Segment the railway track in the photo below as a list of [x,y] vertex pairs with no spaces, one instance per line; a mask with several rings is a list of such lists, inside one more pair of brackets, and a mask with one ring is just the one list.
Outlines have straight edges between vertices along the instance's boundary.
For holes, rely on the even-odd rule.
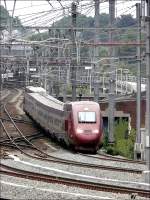
[[[28,143],[24,144],[25,143],[24,138],[20,137],[16,137],[12,139],[14,140],[13,141],[19,146],[26,148],[32,148],[31,145],[26,144]],[[42,133],[38,132],[38,133],[26,135],[26,137],[31,143],[31,141],[36,139],[43,138],[44,136]],[[13,147],[16,148],[16,147],[9,138],[7,139],[0,139],[0,145],[3,146]]]
[[2,104],[7,103],[18,93],[18,90],[16,89],[14,89],[10,88],[12,89],[7,89],[5,95],[3,96],[1,96],[0,101],[0,105],[4,105]]
[[[27,120],[19,119],[14,117],[14,119],[12,116],[13,121],[17,123],[21,123],[28,124],[32,125],[33,123],[31,121]],[[1,120],[4,121],[9,121],[11,120],[6,118],[0,117]]]
[[[14,130],[18,132],[20,138],[19,139],[15,138],[12,138],[9,132],[5,126],[2,120],[0,118],[0,123],[1,123],[4,130],[7,135],[8,139],[0,142],[3,145],[5,145],[16,148],[17,149],[26,155],[33,158],[37,159],[41,159],[46,161],[55,162],[62,164],[66,164],[70,165],[71,164],[76,166],[85,167],[91,168],[108,170],[125,172],[132,173],[141,174],[142,172],[142,170],[133,169],[125,168],[115,167],[100,165],[91,164],[74,161],[71,161],[66,159],[58,158],[54,156],[48,154],[44,151],[40,150],[37,146],[34,145],[28,137],[28,136],[26,137],[22,131],[17,127],[16,122],[18,122],[17,120],[12,117],[6,107],[6,105],[3,105],[3,109],[6,115],[7,115],[7,119],[6,117],[4,118],[8,120],[6,121],[9,122],[13,124],[14,128]],[[30,148],[34,151],[37,151],[33,155],[29,154],[25,151],[26,148]],[[22,119],[21,122],[23,123]],[[5,121],[7,120],[3,120]]]
[[[29,139],[25,136],[24,135],[18,128],[13,120],[6,109],[4,105],[4,109],[10,118],[11,124],[13,124],[14,128],[15,129],[13,130],[18,132],[20,136],[19,139],[21,142],[25,142],[26,145],[24,146],[23,144],[23,147],[28,147],[36,150],[41,153],[43,152],[41,151],[32,143],[31,143]],[[9,141],[9,144],[16,148],[26,155],[31,157],[31,155],[25,152],[25,150],[20,148],[20,146],[22,146],[22,143],[21,145],[17,143],[16,140],[17,139],[19,138],[14,138],[10,135],[10,134],[6,127],[1,119],[0,118],[0,122],[8,138],[7,143],[6,143],[7,145]],[[5,145],[5,141],[1,141],[3,142],[1,143]],[[46,155],[40,155],[39,153],[39,156],[43,156],[43,157]],[[32,157],[35,158],[35,156]],[[11,128],[12,130],[12,127]]]
[[38,173],[32,172],[20,169],[18,169],[2,164],[0,164],[1,170],[0,168],[0,173],[6,175],[13,176],[21,178],[29,179],[39,181],[45,182],[52,183],[64,184],[69,186],[78,187],[94,190],[109,192],[127,194],[131,194],[135,193],[141,196],[149,198],[150,197],[150,193],[149,190],[138,188],[129,187],[113,185],[111,184],[98,183],[93,181],[87,180],[83,180],[72,178],[67,178],[54,175],[55,176]]
[[98,159],[110,161],[115,161],[124,163],[128,163],[139,164],[145,165],[147,163],[144,161],[138,161],[130,159],[124,158],[118,158],[110,155],[97,153],[97,155],[92,155],[79,153],[77,154],[87,157]]
[[[52,156],[48,154],[46,154],[44,155],[35,153],[34,155],[29,154],[24,150],[27,148],[32,148],[33,150],[37,150],[41,153],[43,153],[43,151],[41,151],[33,146],[32,146],[28,144],[25,145],[16,143],[16,140],[21,140],[24,138],[20,138],[13,140],[12,140],[10,136],[8,136],[11,142],[10,144],[10,141],[8,145],[8,143],[6,143],[6,145],[15,147],[16,148],[22,153],[29,157],[36,159],[38,159],[51,162],[62,164],[65,164],[70,165],[70,164],[75,166],[91,168],[96,169],[110,170],[115,171],[127,172],[130,173],[141,174],[142,172],[141,170],[125,168],[114,167],[102,165],[98,165],[85,163],[75,161],[65,160],[67,159],[62,159]],[[22,147],[26,148],[24,149],[20,148]],[[47,158],[45,157],[46,155],[47,157]],[[8,142],[9,140],[6,141]],[[1,119],[0,121],[1,123]],[[12,145],[11,144],[12,143]]]
[[[10,93],[11,92],[7,89],[0,91],[0,99],[1,103],[6,97],[7,99],[7,97]],[[4,92],[5,94],[6,95],[3,94]]]
[[[14,129],[18,132],[19,136],[14,138],[12,138],[9,131],[8,131],[3,123],[4,119],[3,122],[0,118],[0,123],[1,123],[9,139],[1,140],[0,143],[3,145],[13,146],[27,156],[32,158],[35,159],[39,159],[45,161],[53,162],[61,164],[78,166],[81,167],[97,169],[101,169],[108,170],[125,172],[132,173],[140,174],[143,172],[140,170],[115,167],[100,165],[91,164],[74,161],[72,161],[65,159],[61,159],[50,155],[36,147],[31,141],[35,139],[34,138],[39,137],[38,134],[34,134],[33,136],[29,135],[24,135],[18,128],[16,124],[16,122],[14,118],[12,118],[5,105],[3,108],[8,120],[7,121],[12,123],[14,125]],[[28,178],[33,180],[37,180],[45,182],[49,182],[69,185],[70,186],[74,186],[92,189],[95,190],[102,190],[104,191],[125,193],[129,194],[133,193],[137,193],[141,196],[148,197],[147,191],[143,191],[142,189],[138,189],[130,188],[119,186],[115,186],[104,184],[92,183],[87,181],[75,180],[71,179],[53,176],[48,176],[43,174],[39,174],[31,172],[23,171],[24,170],[17,171],[20,169],[10,169],[8,166],[0,165],[1,167],[0,173],[2,174],[6,174],[10,176],[15,176],[23,178]],[[33,154],[27,152],[29,147],[33,150]]]
[[[96,169],[110,170],[115,171],[119,171],[129,173],[142,174],[142,170],[126,168],[108,166],[104,165],[99,165],[86,163],[74,161],[69,160],[56,157],[49,154],[41,150],[36,146],[22,133],[13,120],[6,107],[7,106],[4,106],[4,110],[8,117],[9,117],[10,123],[11,121],[13,125],[20,136],[20,140],[25,142],[25,145],[21,144],[21,145],[18,144],[15,139],[12,139],[12,138],[7,130],[7,129],[1,119],[0,122],[1,123],[3,128],[6,133],[9,140],[9,143],[7,139],[7,141],[6,145],[9,145],[14,147],[20,151],[27,156],[36,159],[38,159],[53,162],[61,164],[73,165],[75,166],[91,168]],[[32,155],[26,152],[25,150],[26,146],[27,148],[31,148],[33,151],[37,151],[32,154]],[[4,144],[3,142],[2,144]]]
[[[83,156],[90,157],[103,160],[113,161],[124,162],[128,163],[141,164],[145,164],[145,162],[143,161],[137,161],[129,159],[119,158],[117,158],[113,156],[105,154],[100,154],[99,152],[97,157],[97,155],[87,155],[79,153],[79,154]],[[15,118],[11,117],[11,120],[9,116],[9,118],[3,118],[1,117],[0,119],[3,121],[12,121],[12,120],[17,123],[33,124],[32,123],[32,122],[25,120]],[[8,146],[15,147],[15,145],[10,144],[11,142],[9,141],[8,143],[8,140],[3,141],[0,141],[1,145],[5,144],[3,143],[6,142],[7,147]],[[21,145],[21,144],[19,145],[23,147],[27,147],[27,145]],[[42,137],[42,134],[40,137],[40,133],[39,135],[39,138]],[[19,139],[23,141],[23,139],[20,139],[23,137],[19,137],[21,138]],[[31,146],[33,145],[30,145],[30,148],[32,148]],[[38,139],[38,134],[37,137]],[[35,138],[36,140],[36,135]],[[55,158],[56,160],[56,157]]]
[[[25,120],[21,120],[14,118],[11,117],[7,109],[6,108],[6,104],[8,104],[13,98],[19,94],[19,90],[18,89],[14,89],[6,96],[5,97],[1,103],[0,107],[1,113],[0,122],[3,129],[6,134],[6,135],[8,139],[4,139],[2,135],[1,138],[0,143],[2,146],[6,146],[16,148],[22,152],[22,153],[26,153],[22,150],[25,148],[29,148],[36,149],[36,148],[30,141],[32,140],[43,136],[43,134],[38,133],[31,135],[27,135],[27,137],[25,137],[22,133],[17,127],[15,123],[15,122],[20,123],[27,123],[31,124],[32,123]],[[9,122],[11,127],[11,129],[9,132],[7,129],[5,125],[4,124],[5,121]],[[20,136],[21,137],[16,137],[14,138],[11,133],[12,133],[13,130],[15,133],[16,130]],[[13,129],[12,131],[12,126],[13,124]],[[27,139],[28,137],[29,139],[29,140]],[[6,115],[5,117],[3,116]],[[20,148],[22,147],[23,149]]]
[[[116,171],[121,171],[131,173],[141,174],[142,172],[141,170],[133,169],[123,168],[100,165],[90,164],[80,162],[72,161],[71,161],[64,159],[57,158],[48,154],[44,152],[39,149],[33,144],[21,133],[21,138],[20,136],[19,140],[27,142],[25,146],[17,144],[16,141],[16,139],[12,139],[10,135],[6,129],[2,121],[0,120],[1,125],[2,123],[3,128],[5,131],[8,137],[7,143],[9,140],[9,144],[11,142],[13,146],[14,146],[20,151],[24,154],[28,156],[29,157],[36,158],[34,159],[39,159],[52,162],[63,164],[71,164],[76,166],[92,168],[99,169],[109,170]],[[32,148],[34,150],[38,151],[38,155],[37,153],[32,155],[24,151],[26,150],[21,148],[21,147]],[[20,130],[19,131],[20,133]]]
[[146,162],[145,161],[135,160],[130,159],[126,158],[118,158],[114,156],[111,155],[98,153],[98,155],[102,157],[102,156],[106,157],[111,160],[117,161],[130,163],[141,164],[146,164]]

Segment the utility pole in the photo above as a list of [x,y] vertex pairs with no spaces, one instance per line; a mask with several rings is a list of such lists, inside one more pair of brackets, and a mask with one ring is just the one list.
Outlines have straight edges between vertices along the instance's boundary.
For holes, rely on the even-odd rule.
[[146,157],[147,171],[144,171],[145,181],[145,182],[150,184],[150,1],[148,0],[146,0],[147,4],[147,17],[145,17],[146,27],[147,38],[146,43],[146,71],[147,79],[146,100],[146,148],[145,146],[146,153]]
[[[2,91],[2,64],[0,64],[0,91]],[[1,52],[0,53],[1,54]],[[1,51],[1,50],[0,50]]]
[[141,0],[141,21],[142,19],[141,24],[142,28],[143,26],[144,25],[146,24],[144,22],[145,18],[144,20],[145,14],[145,0]]
[[[51,65],[50,67],[47,63],[48,71],[48,94],[53,95],[53,80],[51,76]],[[53,33],[54,32],[50,29],[48,30],[49,36],[50,37],[52,37]],[[48,50],[48,54],[50,57],[51,48],[49,48]]]
[[[111,142],[113,145],[114,141],[114,122],[115,100],[115,72],[114,63],[113,59],[110,59],[110,85],[108,97],[108,103],[109,101],[108,110],[108,141],[111,145]],[[109,26],[111,29],[114,25],[113,24],[115,20],[115,0],[109,0]],[[110,50],[110,57],[115,57],[115,47],[110,47],[109,52]],[[109,36],[109,41],[112,42],[113,38],[113,33],[110,29]]]
[[30,57],[26,56],[27,61],[26,68],[26,76],[25,74],[26,78],[26,86],[29,86],[29,58]]
[[[141,159],[142,157],[141,140],[141,48],[138,44],[137,49],[137,88],[136,105],[136,141],[134,149],[134,155],[135,159]],[[141,5],[142,4],[138,3],[136,5],[136,10],[137,28],[137,43],[140,43],[141,39]]]
[[35,61],[36,67],[38,74],[39,78],[38,76],[38,84],[40,87],[40,70],[38,56],[38,48],[36,48],[34,49]]
[[[0,63],[0,90],[1,92],[3,88],[2,83],[2,63]],[[2,30],[0,30],[0,44],[2,41]],[[0,56],[1,58],[2,51],[1,47],[0,50]]]
[[[97,62],[99,54],[99,47],[95,45],[98,43],[99,39],[99,30],[96,28],[99,28],[99,15],[100,7],[99,9],[100,4],[99,0],[94,0],[95,2],[95,11],[94,22],[95,26],[96,30],[95,28],[94,41],[95,46],[94,49],[94,60],[96,64],[94,66],[94,72],[95,72],[96,72],[98,68],[98,64]],[[94,101],[98,102],[99,96],[99,82],[98,84],[97,80],[94,79]],[[96,74],[96,73],[93,73],[95,74]]]
[[[2,95],[1,91],[3,90],[3,86],[2,73],[2,65],[3,65],[1,61],[0,63],[0,100],[1,98],[1,93]],[[0,46],[2,42],[2,30],[0,30]],[[2,128],[3,130],[2,126],[0,126],[0,130],[1,134],[0,134],[2,137]],[[0,58],[2,54],[2,49],[0,47]],[[1,113],[1,108],[0,111]],[[0,103],[1,103],[1,102],[0,101]]]
[[41,74],[42,86],[46,91],[47,86],[45,85],[47,85],[46,81],[47,82],[46,66],[44,63],[45,55],[45,50],[43,47],[41,54],[42,55],[41,62]]
[[25,87],[29,86],[29,72],[30,74],[29,65],[29,56],[27,54],[26,46],[24,46],[24,52],[26,60],[25,74]]
[[76,71],[77,66],[76,53],[77,49],[76,51],[76,41],[75,43],[76,37],[76,29],[74,29],[76,26],[77,9],[77,6],[73,1],[72,6],[72,64],[71,62],[72,72],[71,70],[72,74],[72,78],[71,76],[72,82],[72,101],[76,101],[76,73],[77,69]]

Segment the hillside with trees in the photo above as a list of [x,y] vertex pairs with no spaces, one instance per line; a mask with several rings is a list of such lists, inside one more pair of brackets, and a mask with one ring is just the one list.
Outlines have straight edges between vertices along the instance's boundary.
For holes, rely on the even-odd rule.
[[[126,14],[128,15],[122,15],[116,18],[114,26],[115,28],[119,28],[115,30],[114,35],[113,41],[120,41],[125,42],[132,41],[136,41],[137,33],[136,31],[132,29],[132,27],[136,27],[136,19],[130,14]],[[50,27],[56,28],[55,31],[50,30],[42,33],[34,33],[31,35],[27,37],[27,39],[33,41],[37,41],[44,40],[50,37],[54,38],[55,37],[59,37],[64,38],[71,39],[71,16],[67,16],[65,17],[64,17],[60,20],[53,23]],[[2,6],[0,6],[0,16],[1,22],[0,20],[1,30],[5,30],[4,26],[8,27],[8,26],[12,20],[13,26],[16,25],[20,27],[16,29],[21,33],[23,30],[25,34],[25,31],[20,20],[18,17],[11,17],[6,9]],[[82,15],[78,12],[77,19],[77,27],[84,28],[84,27],[89,28],[94,28],[94,18],[90,16]],[[135,56],[136,54],[136,46],[118,46],[120,47],[116,47],[115,46],[116,56],[120,57],[129,56]],[[85,31],[77,32],[77,40],[82,41],[94,42],[94,30],[83,30]],[[100,28],[105,28],[109,27],[109,14],[104,13],[100,13],[99,20]],[[128,68],[132,71],[133,74],[136,74],[136,57],[135,60],[128,61],[122,61],[121,66],[121,67]],[[109,35],[108,31],[100,30],[99,35],[99,41],[103,42],[107,42],[109,39]],[[107,46],[100,46],[99,49],[99,56],[102,57],[109,56],[109,47]],[[85,47],[81,49],[81,57],[89,57],[89,49]],[[69,29],[64,30],[56,29],[62,27],[67,28]],[[145,66],[142,67],[143,75],[145,74]],[[128,29],[121,29],[120,31],[120,28],[126,28]],[[142,35],[142,39],[144,39],[144,35]],[[141,51],[145,51],[144,47]],[[13,28],[12,30],[17,30]]]
[[[114,31],[114,35],[113,41],[119,42],[119,41],[123,42],[136,41],[137,35],[137,31],[136,31],[131,28],[136,27],[136,19],[130,14],[126,14],[128,15],[122,15],[116,18],[116,20],[114,26],[115,28],[119,28]],[[53,31],[35,34],[29,37],[28,39],[31,40],[41,40],[46,39],[49,37],[61,37],[71,39],[71,16],[67,16],[58,21],[57,21],[51,25],[51,27],[56,28],[55,32]],[[125,45],[127,46],[121,46],[115,47],[116,55],[116,56],[121,57],[136,56],[136,51],[136,46],[129,46]],[[94,18],[89,16],[82,15],[78,13],[77,20],[77,27],[84,28],[84,27],[89,28],[94,28]],[[81,41],[86,41],[93,42],[94,38],[94,32],[89,30],[85,30],[78,33],[77,34],[77,39]],[[127,59],[126,61],[122,61],[121,66],[121,67],[125,68],[129,68],[132,73],[136,74],[137,71],[136,66],[136,57],[135,58],[135,59],[130,61]],[[101,28],[105,28],[109,27],[109,14],[103,13],[101,13],[99,17],[99,23]],[[107,42],[109,38],[109,34],[108,31],[101,30],[99,33],[99,40],[102,42]],[[99,49],[99,56],[102,57],[109,56],[109,47],[107,46],[100,46]],[[87,48],[82,48],[81,53],[81,57],[88,57],[89,55]],[[145,64],[142,68],[142,73],[144,77],[145,74]],[[65,27],[69,29],[64,30],[56,29],[61,27]],[[142,39],[144,39],[144,34],[142,34]],[[146,50],[143,47],[142,52]],[[122,28],[127,28],[125,29],[120,29]]]
[[[117,28],[130,27],[136,26],[136,19],[132,17],[133,16],[129,14],[127,15],[123,15],[117,18],[115,23],[115,27]],[[77,21],[77,27],[84,28],[84,27],[89,28],[94,28],[94,19],[93,17],[89,17],[84,15],[78,14]],[[67,28],[69,29],[71,26],[71,17],[69,16],[67,17],[65,17],[60,20],[53,23],[51,27],[55,27],[56,29],[62,27]],[[99,23],[101,28],[107,28],[109,25],[109,14],[103,13],[99,15]],[[93,32],[91,31],[85,31],[80,33],[80,39],[87,40],[93,40]],[[100,40],[103,41],[107,41],[108,39],[108,33],[104,33],[104,31],[101,31],[99,37]],[[41,34],[38,34],[31,36],[30,39],[35,40],[41,40]],[[63,33],[66,38],[69,38],[70,34],[70,30],[66,30]],[[135,30],[134,32],[130,33],[134,39],[136,39]],[[45,35],[47,35],[46,31],[45,33],[42,33],[42,37],[46,38],[45,37]],[[128,32],[127,32],[123,32],[121,33],[128,34]],[[56,34],[58,34],[57,32]]]
[[0,27],[2,31],[7,29],[8,25],[9,27],[11,22],[13,25],[14,26],[18,26],[21,28],[13,28],[13,30],[17,30],[21,31],[23,28],[22,24],[19,18],[18,17],[14,17],[10,16],[9,12],[1,5],[0,6]]

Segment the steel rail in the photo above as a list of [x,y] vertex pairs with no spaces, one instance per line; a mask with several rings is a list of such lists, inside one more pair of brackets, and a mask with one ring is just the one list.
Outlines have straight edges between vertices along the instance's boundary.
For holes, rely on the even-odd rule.
[[[13,118],[11,118],[15,121],[14,122],[18,123],[31,124],[32,126],[33,123],[29,121],[21,119]],[[7,118],[0,117],[1,120],[6,121],[10,121],[10,119],[5,119]]]
[[[18,150],[18,147],[15,147],[17,146],[11,143],[5,143],[5,144],[0,142],[0,145],[3,146],[7,146],[13,148],[17,148]],[[25,148],[29,148],[31,149],[34,148],[26,144],[18,144],[19,147],[22,148],[20,147]]]
[[[30,139],[28,140],[33,140],[39,138],[39,137],[43,137],[44,135],[39,132],[40,133],[31,134],[33,135],[29,134],[31,135],[26,135],[26,138]],[[14,140],[13,141],[17,142],[25,140],[21,137],[16,137],[12,139]],[[0,140],[0,143],[10,142],[10,139],[3,139],[5,140]]]
[[141,174],[142,172],[142,170],[134,169],[123,168],[108,166],[103,165],[99,165],[84,163],[75,161],[71,161],[66,159],[58,158],[45,153],[46,155],[50,157],[50,158],[43,157],[40,155],[37,156],[37,153],[36,155],[32,155],[27,153],[19,147],[19,145],[15,143],[13,139],[11,138],[4,125],[1,119],[0,122],[8,137],[14,146],[24,154],[29,157],[36,159],[44,160],[45,161],[57,163],[62,164],[66,164],[70,165],[70,164],[75,166],[91,168],[98,169],[108,170],[117,171],[125,172],[130,173]]
[[[10,176],[14,176],[27,179],[45,182],[51,183],[55,183],[69,185],[69,186],[78,187],[94,190],[110,192],[127,194],[131,194],[136,193],[140,196],[146,197],[150,197],[150,193],[149,190],[138,188],[134,188],[122,186],[114,185],[110,184],[91,182],[93,181],[88,180],[72,179],[74,178],[63,177],[54,175],[49,175],[33,172],[28,171],[20,169],[17,169],[0,163],[1,170],[0,168],[0,174],[8,175]],[[2,169],[7,169],[5,170]]]
[[[105,159],[109,158],[107,159],[111,159],[115,161],[124,162],[132,163],[139,164],[146,164],[146,162],[145,161],[135,160],[130,159],[126,158],[117,158],[113,156],[109,155],[107,155],[103,154],[105,155],[101,154],[98,153],[98,155],[103,156],[108,158]],[[101,157],[100,158],[101,160]]]
[[48,155],[43,151],[37,148],[37,146],[30,142],[20,130],[16,125],[11,116],[6,108],[6,105],[4,105],[4,110],[8,116],[10,120],[20,135],[20,137],[21,135],[23,139],[29,144],[33,147],[39,152],[44,155],[42,156],[44,157]]
[[114,161],[123,162],[124,164],[124,162],[128,163],[139,164],[143,164],[143,165],[147,163],[143,161],[138,161],[130,159],[124,158],[119,158],[104,154],[100,154],[98,153],[96,154],[100,156],[92,155],[91,155],[79,153],[77,154],[87,157],[91,157],[97,159],[105,160]]
[[[16,145],[16,149],[17,147],[23,153],[29,157],[46,161],[55,162],[55,163],[71,165],[82,167],[92,168],[97,169],[109,170],[116,171],[126,172],[129,173],[142,174],[142,170],[136,169],[123,168],[110,166],[100,165],[86,163],[74,161],[69,160],[60,158],[50,155],[39,149],[24,136],[24,135],[18,128],[12,119],[9,113],[6,108],[7,107],[4,107],[6,112],[10,118],[12,122],[20,134],[27,142],[27,144],[31,144],[32,147],[39,152],[45,156],[40,155],[39,157],[37,156],[30,155],[22,150],[22,148],[21,150],[17,144],[15,144],[15,143],[9,135],[9,138],[14,145]],[[3,126],[5,133],[7,131],[3,124]],[[2,122],[2,120],[0,120],[1,124]],[[8,133],[7,134],[8,136]]]
[[[98,169],[108,170],[125,172],[132,173],[140,174],[143,172],[140,170],[124,168],[115,167],[100,165],[91,164],[79,162],[73,161],[68,160],[64,159],[57,158],[53,156],[49,156],[53,159],[46,158],[41,156],[41,154],[38,158],[37,154],[35,155],[37,156],[33,155],[27,153],[19,147],[19,145],[15,143],[11,137],[9,135],[1,120],[0,121],[1,122],[4,129],[7,135],[14,146],[24,154],[28,156],[29,157],[42,160],[46,161],[51,162],[62,164],[71,164],[76,166],[83,167]],[[47,154],[48,156],[50,155],[48,154]]]
[[[10,91],[5,97],[1,99],[0,100],[0,109],[2,109],[2,106],[7,103],[11,98],[12,100],[12,91],[11,90],[15,91],[16,92],[17,91],[18,93],[17,89],[12,89],[10,90],[10,87],[8,91]],[[3,85],[4,85],[4,84],[3,83]],[[13,93],[13,95],[14,95],[14,94]]]
[[[17,148],[19,151],[25,155],[26,155],[32,158],[36,158],[36,156],[33,156],[27,153],[23,150],[22,150],[18,144],[16,144],[9,134],[6,128],[1,119],[0,118],[0,122],[7,136],[11,142],[13,146]],[[41,156],[40,154],[39,156]],[[38,157],[37,156],[37,158],[38,158]]]

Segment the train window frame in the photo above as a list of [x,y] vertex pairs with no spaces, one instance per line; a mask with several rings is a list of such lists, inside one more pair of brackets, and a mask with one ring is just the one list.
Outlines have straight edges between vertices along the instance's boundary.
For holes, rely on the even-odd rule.
[[[94,111],[79,111],[78,114],[78,123],[82,123],[80,124],[84,123],[88,123],[86,124],[93,123],[91,124],[95,123],[93,124],[97,123],[97,121],[96,112]],[[79,113],[94,113],[95,115],[95,120],[93,121],[85,121],[87,120],[80,121],[79,116],[80,118]]]

